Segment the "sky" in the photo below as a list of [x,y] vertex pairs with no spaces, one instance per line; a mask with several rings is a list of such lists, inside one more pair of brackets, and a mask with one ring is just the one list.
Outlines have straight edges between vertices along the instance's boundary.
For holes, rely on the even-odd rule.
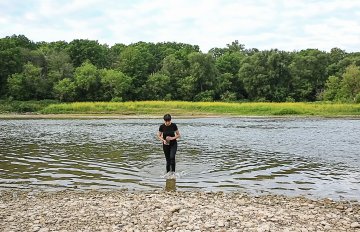
[[59,41],[65,41],[70,42],[75,39],[85,39],[96,40],[100,43],[111,46],[117,43],[129,44],[141,41],[148,42],[174,42],[185,43],[199,46],[202,52],[207,52],[213,47],[222,48],[236,40],[247,48],[256,48],[260,50],[278,49],[288,51],[298,51],[303,49],[314,48],[327,51],[335,47],[342,49],[348,52],[360,52],[360,0],[25,0],[0,0],[0,38],[13,35],[23,35],[35,42],[44,41],[48,42]]

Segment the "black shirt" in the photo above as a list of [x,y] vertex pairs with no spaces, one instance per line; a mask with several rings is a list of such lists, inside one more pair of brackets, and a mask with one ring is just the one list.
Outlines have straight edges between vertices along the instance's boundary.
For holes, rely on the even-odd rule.
[[[175,137],[175,133],[178,129],[177,125],[174,123],[172,123],[168,126],[167,126],[164,124],[160,125],[159,130],[161,133],[162,131],[163,139],[165,140],[167,136]],[[171,140],[170,143],[171,146],[173,144],[176,143],[176,140]]]

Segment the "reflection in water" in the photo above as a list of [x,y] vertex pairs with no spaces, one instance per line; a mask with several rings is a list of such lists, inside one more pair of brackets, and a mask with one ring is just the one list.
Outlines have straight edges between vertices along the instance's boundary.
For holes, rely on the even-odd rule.
[[[358,120],[342,119],[274,119],[246,118],[209,118],[205,119],[175,119],[182,134],[177,155],[177,165],[176,182],[173,178],[166,182],[165,189],[189,190],[193,189],[212,191],[245,191],[253,193],[273,193],[291,195],[305,195],[309,196],[354,199],[360,200],[360,146],[358,142],[360,135],[360,124]],[[133,119],[125,120],[0,120],[0,188],[27,188],[60,189],[77,187],[81,189],[120,188],[143,190],[164,188],[165,160],[160,143],[154,138],[161,120]]]
[[176,179],[166,179],[165,191],[176,191]]

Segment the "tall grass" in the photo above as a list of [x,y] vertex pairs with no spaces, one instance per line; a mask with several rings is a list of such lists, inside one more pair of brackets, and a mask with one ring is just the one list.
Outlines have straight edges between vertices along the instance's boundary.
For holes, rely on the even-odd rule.
[[55,104],[59,102],[55,100],[48,100],[34,101],[36,100],[30,101],[26,101],[6,100],[0,100],[0,114],[13,113],[31,113],[38,112],[45,108],[47,106],[51,104]]
[[132,115],[161,115],[166,113],[170,113],[176,115],[221,115],[268,116],[295,115],[333,116],[360,116],[360,104],[345,104],[320,102],[312,103],[235,103],[213,102],[193,102],[171,101],[140,101],[136,102],[82,102],[51,104],[39,111],[44,114],[109,114]]

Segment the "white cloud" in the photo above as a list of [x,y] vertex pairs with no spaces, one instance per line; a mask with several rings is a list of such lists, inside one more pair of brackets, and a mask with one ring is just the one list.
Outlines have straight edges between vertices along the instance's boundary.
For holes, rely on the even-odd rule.
[[360,13],[360,1],[346,0],[276,0],[272,1],[262,0],[196,0],[156,0],[150,1],[142,0],[124,1],[78,0],[60,1],[32,0],[27,1],[15,0],[10,2],[0,1],[0,37],[16,34],[23,34],[35,41],[51,41],[64,40],[68,41],[81,38],[93,39],[111,45],[115,43],[134,43],[140,41],[153,42],[174,41],[199,45],[204,53],[213,47],[224,47],[236,39],[248,48],[270,49],[275,48],[292,51],[309,48],[318,48],[324,50],[329,50],[333,47],[339,47],[348,51],[359,51],[360,37],[360,26],[357,19]]

